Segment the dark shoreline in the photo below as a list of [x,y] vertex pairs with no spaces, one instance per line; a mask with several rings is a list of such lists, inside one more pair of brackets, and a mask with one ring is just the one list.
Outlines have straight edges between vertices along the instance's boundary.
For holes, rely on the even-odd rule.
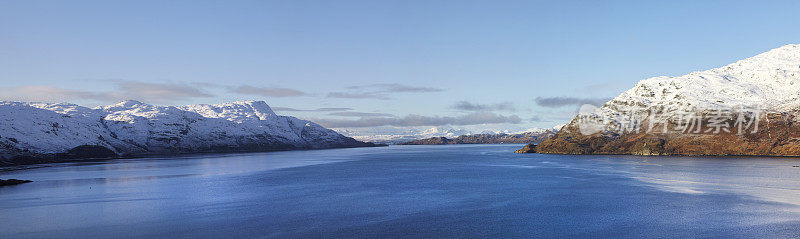
[[369,143],[369,145],[364,145],[318,148],[293,148],[279,149],[257,150],[241,150],[219,151],[176,152],[174,153],[158,153],[146,154],[126,155],[113,157],[95,158],[60,158],[55,155],[47,155],[43,157],[38,157],[26,156],[13,159],[6,159],[0,160],[0,171],[13,171],[45,167],[51,164],[68,163],[93,162],[102,162],[123,159],[146,159],[166,157],[198,156],[205,155],[214,155],[240,153],[261,153],[272,152],[295,151],[325,150],[332,149],[360,148],[371,147],[386,147],[386,144],[381,144]]
[[27,183],[33,182],[34,181],[27,180],[9,179],[6,180],[0,179],[0,187],[5,186],[12,186]]
[[532,154],[555,155],[564,155],[587,156],[622,156],[645,157],[651,158],[668,157],[680,157],[684,158],[695,157],[718,158],[791,158],[800,160],[800,155],[795,156],[789,155],[736,155],[732,154],[728,155],[724,154],[679,154],[649,155],[627,154],[601,153],[582,154],[560,153],[551,153],[531,152],[529,153],[519,153],[522,154]]

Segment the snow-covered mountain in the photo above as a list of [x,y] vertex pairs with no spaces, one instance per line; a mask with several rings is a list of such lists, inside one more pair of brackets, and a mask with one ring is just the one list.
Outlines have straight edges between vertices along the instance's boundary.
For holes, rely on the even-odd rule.
[[421,137],[456,137],[462,135],[467,135],[472,134],[472,132],[468,130],[464,129],[459,129],[439,127],[435,127],[424,131],[418,135]]
[[460,136],[479,135],[520,135],[532,133],[535,134],[540,134],[551,131],[557,131],[564,125],[559,125],[552,128],[531,128],[523,130],[499,130],[473,129],[476,131],[462,128],[455,128],[447,126],[426,128],[428,127],[380,127],[357,129],[359,128],[338,129],[334,129],[335,131],[362,141],[369,142],[389,144],[398,144],[418,140],[443,137],[450,138],[455,138]]
[[435,137],[456,137],[462,135],[469,135],[474,133],[472,131],[464,129],[456,129],[449,127],[416,128],[381,127],[377,127],[373,128],[353,129],[333,129],[338,132],[362,141],[369,142],[391,144],[395,144],[420,139]]
[[489,133],[462,135],[455,137],[444,137],[440,136],[436,137],[432,137],[400,143],[402,145],[434,145],[457,144],[538,144],[555,135],[559,131],[554,129],[530,129],[516,134],[500,133],[493,132]]
[[[72,149],[81,146],[101,146],[120,156],[129,155],[207,152],[258,151],[370,146],[374,144],[360,142],[314,123],[292,117],[276,115],[264,101],[242,101],[215,105],[155,106],[136,101],[126,101],[105,107],[89,108],[71,104],[59,104],[8,102],[0,101],[0,159],[10,165],[14,160],[33,159],[56,159],[64,157],[81,157],[76,155],[68,155]],[[102,148],[94,147],[89,150],[99,150]]]
[[633,88],[624,92],[604,105],[598,113],[610,116],[643,109],[661,108],[676,109],[683,107],[695,107],[701,109],[714,109],[721,108],[732,109],[741,108],[758,109],[766,111],[789,111],[797,109],[800,99],[800,44],[791,44],[718,68],[704,71],[700,71],[677,77],[669,77],[665,76],[649,78],[641,81]]
[[[537,146],[537,151],[555,153],[621,153],[644,154],[748,154],[793,155],[800,154],[800,148],[797,140],[800,134],[794,125],[800,103],[800,44],[791,44],[715,69],[700,71],[677,77],[656,77],[643,80],[599,108],[583,107],[580,114],[553,138]],[[755,122],[745,134],[734,127],[746,124],[744,120]],[[725,126],[727,130],[709,130],[712,125],[716,127]],[[692,126],[700,129],[692,131],[686,129]]]

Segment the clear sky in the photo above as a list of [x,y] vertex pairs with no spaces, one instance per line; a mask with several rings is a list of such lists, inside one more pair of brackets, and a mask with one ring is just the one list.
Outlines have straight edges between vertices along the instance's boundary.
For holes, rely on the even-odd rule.
[[341,1],[58,1],[0,1],[0,98],[7,100],[71,102],[89,106],[108,104],[128,98],[161,105],[227,102],[237,100],[265,100],[281,114],[311,119],[331,127],[416,126],[444,126],[515,130],[533,127],[548,127],[569,121],[578,103],[603,101],[620,93],[642,79],[663,75],[675,76],[724,65],[790,43],[800,43],[800,1]]

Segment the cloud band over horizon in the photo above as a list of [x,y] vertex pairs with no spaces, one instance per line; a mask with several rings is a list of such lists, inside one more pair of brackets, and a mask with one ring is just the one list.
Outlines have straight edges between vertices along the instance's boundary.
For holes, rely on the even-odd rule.
[[611,99],[609,98],[589,98],[567,97],[538,97],[533,101],[538,105],[543,107],[552,108],[556,108],[568,106],[579,106],[584,104],[588,104],[600,106]]
[[407,127],[412,126],[432,126],[455,125],[463,126],[465,125],[498,124],[504,123],[511,124],[518,124],[522,122],[521,118],[515,115],[505,116],[487,112],[479,112],[455,117],[425,116],[412,114],[402,117],[364,117],[352,120],[348,119],[336,119],[318,118],[311,120],[326,127],[333,128],[351,128],[366,127],[389,126]]

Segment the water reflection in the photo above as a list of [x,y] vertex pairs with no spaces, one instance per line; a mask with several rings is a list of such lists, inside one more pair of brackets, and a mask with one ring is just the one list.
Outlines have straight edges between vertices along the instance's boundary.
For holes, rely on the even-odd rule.
[[0,189],[0,238],[33,237],[288,237],[354,237],[404,237],[581,237],[706,237],[711,236],[798,237],[800,193],[800,169],[791,167],[798,161],[782,158],[724,158],[537,155],[521,155],[512,153],[516,145],[457,145],[453,146],[414,146],[243,154],[185,156],[174,159],[158,158],[74,164],[58,164],[29,170],[0,172],[0,177],[31,179],[34,183]]

